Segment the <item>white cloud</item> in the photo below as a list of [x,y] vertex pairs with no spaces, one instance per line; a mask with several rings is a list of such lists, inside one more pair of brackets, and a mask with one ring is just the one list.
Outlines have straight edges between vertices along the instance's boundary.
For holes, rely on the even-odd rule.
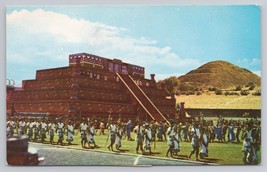
[[197,60],[188,58],[183,59],[173,52],[170,46],[160,47],[157,45],[158,41],[144,37],[136,38],[128,36],[125,36],[128,28],[121,28],[108,25],[101,23],[93,22],[83,19],[72,18],[66,15],[50,11],[47,11],[40,9],[32,11],[24,10],[18,11],[14,11],[6,16],[7,27],[7,41],[8,39],[7,57],[9,62],[20,63],[24,61],[26,63],[30,63],[30,61],[41,60],[44,59],[36,59],[36,57],[46,58],[46,60],[52,62],[56,60],[67,61],[66,58],[67,54],[83,52],[87,52],[106,57],[115,58],[119,58],[127,62],[144,66],[165,65],[165,69],[170,68],[179,70],[184,69],[190,66],[190,68],[199,66],[200,62]]

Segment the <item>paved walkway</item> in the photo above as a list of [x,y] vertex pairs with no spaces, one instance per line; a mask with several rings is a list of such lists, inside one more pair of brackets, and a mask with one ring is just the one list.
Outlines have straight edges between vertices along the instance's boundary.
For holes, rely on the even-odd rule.
[[45,144],[37,143],[30,143],[30,148],[34,148],[38,150],[38,156],[46,159],[40,163],[40,165],[47,166],[71,165],[72,166],[99,166],[97,165],[104,166],[164,166],[164,165],[168,166],[201,165],[214,165],[216,164],[211,164],[200,162],[174,159],[158,157],[154,157],[142,155],[132,154],[125,154],[113,152],[108,152],[100,150],[92,150],[88,149],[78,148],[74,146],[70,146],[66,147],[62,146]]

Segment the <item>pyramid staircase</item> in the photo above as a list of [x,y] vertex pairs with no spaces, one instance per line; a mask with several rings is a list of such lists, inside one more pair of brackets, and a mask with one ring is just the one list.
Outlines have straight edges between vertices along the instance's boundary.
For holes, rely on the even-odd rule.
[[158,109],[150,99],[142,90],[134,81],[132,77],[129,75],[124,75],[117,73],[116,74],[120,79],[120,80],[131,94],[138,103],[144,110],[153,120],[160,121],[167,121],[167,120]]

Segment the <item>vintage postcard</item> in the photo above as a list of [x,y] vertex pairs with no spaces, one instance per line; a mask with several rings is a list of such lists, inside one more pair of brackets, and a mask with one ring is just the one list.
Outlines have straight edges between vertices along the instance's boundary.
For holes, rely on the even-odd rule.
[[26,166],[30,165],[51,166],[57,165],[88,166],[160,166],[225,165],[257,165],[261,163],[261,41],[260,5],[199,6],[192,6],[6,6],[6,114],[7,164],[11,166]]

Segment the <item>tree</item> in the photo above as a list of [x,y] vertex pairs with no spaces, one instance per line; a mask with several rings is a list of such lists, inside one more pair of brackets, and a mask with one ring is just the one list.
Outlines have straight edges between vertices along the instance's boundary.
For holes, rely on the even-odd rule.
[[158,81],[156,84],[157,88],[162,89],[164,89],[165,85],[164,81],[162,80]]
[[178,87],[179,90],[182,91],[189,91],[190,85],[186,83],[180,83]]
[[178,84],[179,84],[179,82],[177,78],[178,77],[173,76],[172,77],[165,79],[164,82],[166,86],[166,88],[169,93],[170,94],[174,94],[176,92]]

